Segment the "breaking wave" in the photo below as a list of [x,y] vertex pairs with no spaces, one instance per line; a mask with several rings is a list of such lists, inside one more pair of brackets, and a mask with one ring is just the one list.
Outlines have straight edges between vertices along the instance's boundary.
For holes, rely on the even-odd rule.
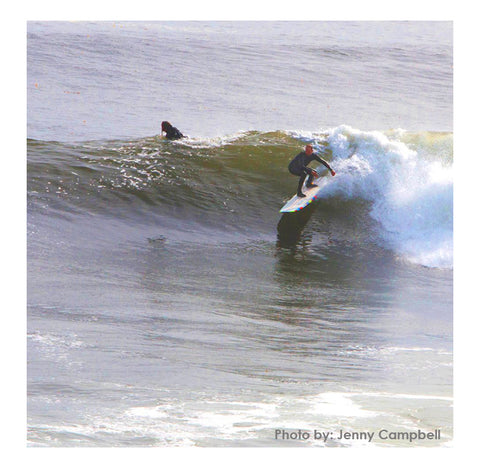
[[331,208],[328,212],[332,217],[358,220],[350,234],[354,240],[362,226],[376,231],[371,237],[406,260],[430,267],[451,268],[453,263],[453,135],[449,133],[393,131],[361,131],[345,125],[315,132],[291,131],[260,132],[252,131],[207,139],[192,138],[171,142],[155,137],[124,141],[97,141],[74,144],[28,140],[28,195],[29,211],[74,218],[79,215],[94,213],[117,218],[154,219],[166,217],[180,221],[190,220],[220,230],[236,230],[253,233],[266,230],[279,215],[278,210],[295,191],[296,181],[287,171],[288,162],[308,141],[328,160],[337,173],[336,177],[329,179],[319,203]]

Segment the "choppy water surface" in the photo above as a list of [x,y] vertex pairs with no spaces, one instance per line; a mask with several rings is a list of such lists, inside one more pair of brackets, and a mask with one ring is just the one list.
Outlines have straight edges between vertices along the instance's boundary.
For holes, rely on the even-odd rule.
[[[275,440],[275,430],[370,431],[441,431],[441,439],[416,442],[374,439],[374,444],[391,446],[449,446],[452,436],[452,204],[451,25],[447,23],[212,23],[210,23],[28,23],[28,439],[31,446],[320,446],[369,445],[365,440]],[[286,171],[287,162],[309,141],[338,172],[324,187],[321,201],[296,214],[280,215],[279,209],[295,190],[297,180]],[[169,119],[190,137],[177,143],[159,139],[159,121]]]

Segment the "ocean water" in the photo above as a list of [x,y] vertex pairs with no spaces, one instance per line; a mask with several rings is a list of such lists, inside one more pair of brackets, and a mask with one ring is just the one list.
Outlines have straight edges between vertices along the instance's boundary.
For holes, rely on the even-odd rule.
[[[99,22],[29,22],[27,43],[28,295],[28,445],[53,447],[88,446],[450,446],[453,438],[452,297],[453,233],[452,24],[447,22]],[[320,200],[299,213],[282,215],[278,211],[295,191],[297,180],[286,171],[289,160],[310,142],[338,173],[328,177]],[[441,430],[441,440],[381,439],[382,428],[392,433]],[[327,440],[277,438],[275,430],[332,432]],[[188,138],[170,143],[159,136],[161,120],[172,121]],[[375,432],[373,440],[337,438],[340,431]]]

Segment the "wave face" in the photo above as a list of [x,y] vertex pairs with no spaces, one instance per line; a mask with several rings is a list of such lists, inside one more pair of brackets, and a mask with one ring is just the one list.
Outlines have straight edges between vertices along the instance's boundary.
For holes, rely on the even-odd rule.
[[204,139],[193,138],[171,142],[154,137],[124,141],[98,141],[75,144],[28,140],[28,193],[29,211],[73,219],[77,216],[94,214],[141,222],[156,222],[167,219],[174,221],[179,230],[186,223],[194,223],[218,233],[227,231],[253,235],[260,232],[269,232],[278,220],[280,207],[294,193],[296,182],[286,168],[291,158],[300,151],[306,142],[312,142],[337,171],[337,177],[330,179],[323,192],[322,206],[327,207],[331,222],[357,220],[347,233],[352,242],[366,237],[361,228],[369,231],[368,239],[396,252],[399,256],[409,261],[431,267],[452,268],[453,196],[452,169],[453,154],[451,133],[411,133],[401,130],[364,132],[344,125],[318,132],[286,131],[264,132],[249,131],[223,137]]

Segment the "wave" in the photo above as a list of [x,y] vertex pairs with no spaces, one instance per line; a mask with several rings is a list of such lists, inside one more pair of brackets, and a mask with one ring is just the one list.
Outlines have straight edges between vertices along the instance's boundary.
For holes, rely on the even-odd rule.
[[28,140],[28,192],[29,210],[70,217],[91,212],[117,218],[153,219],[167,217],[181,221],[190,220],[219,229],[231,229],[251,233],[268,229],[279,218],[278,209],[296,190],[296,179],[289,174],[286,168],[291,158],[309,141],[337,171],[336,178],[330,178],[323,192],[322,206],[335,221],[355,221],[349,232],[350,238],[362,237],[362,226],[375,231],[375,238],[385,246],[410,261],[428,266],[450,268],[452,264],[453,198],[452,164],[453,160],[452,133],[412,132],[400,130],[364,132],[344,125],[316,132],[294,131],[277,131],[271,132],[249,131],[208,139],[190,138],[172,142],[153,137],[124,141],[97,141],[74,144]]
[[411,135],[404,131],[391,132],[391,136],[378,132],[364,132],[344,126],[328,131],[328,142],[335,155],[335,163],[339,173],[338,179],[327,187],[324,196],[331,197],[362,198],[371,202],[370,216],[382,226],[381,234],[385,243],[410,261],[428,266],[451,267],[453,263],[453,167],[452,134],[440,134],[424,133]]

